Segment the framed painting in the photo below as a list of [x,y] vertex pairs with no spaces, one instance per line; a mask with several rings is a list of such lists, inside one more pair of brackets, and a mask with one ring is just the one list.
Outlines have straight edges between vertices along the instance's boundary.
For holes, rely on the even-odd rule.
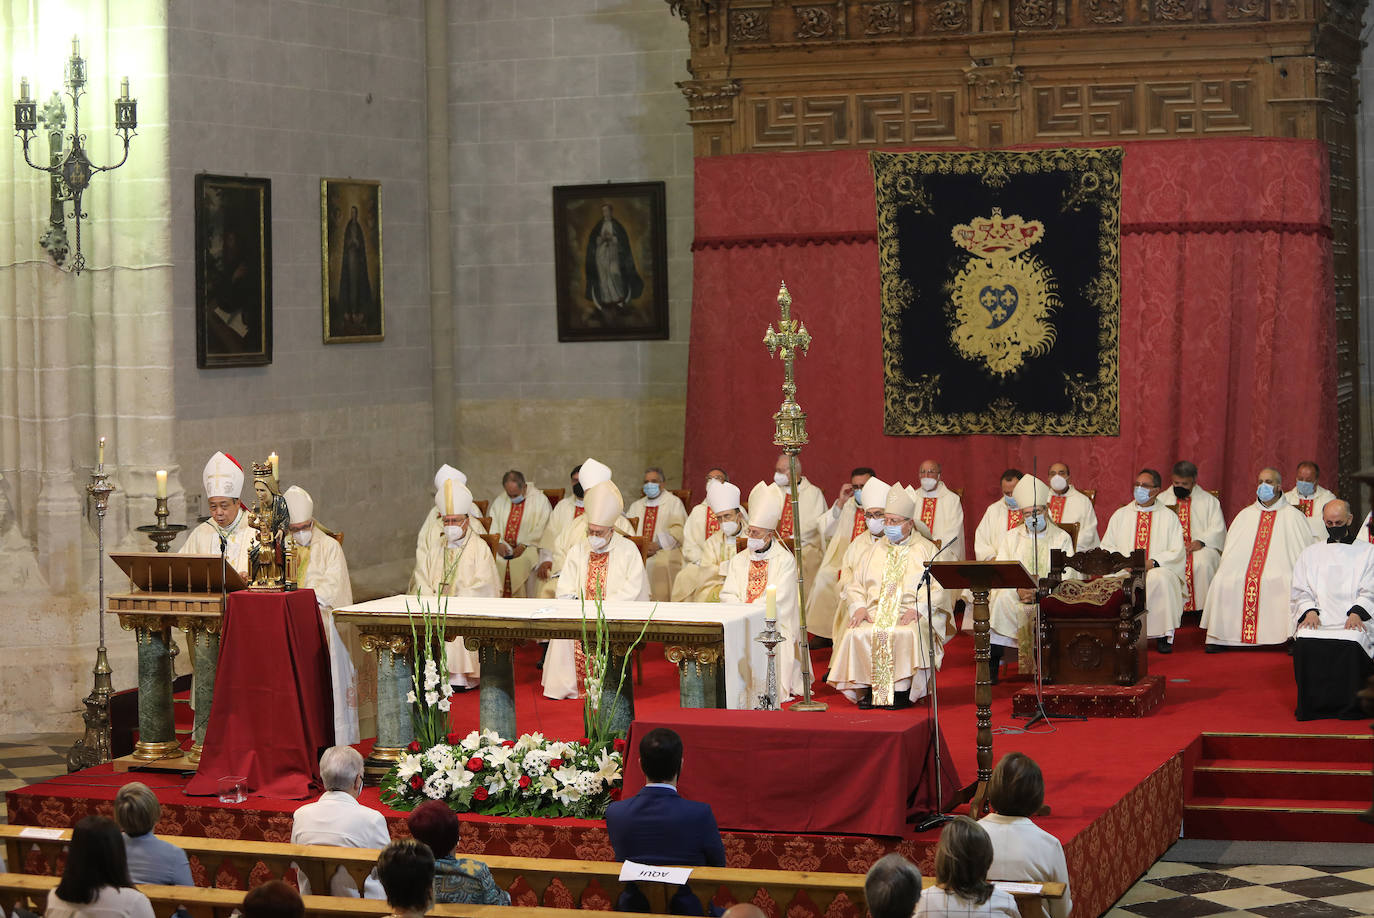
[[559,186],[553,188],[557,322],[559,341],[589,341],[665,339],[669,337],[665,184],[661,182]]
[[195,177],[195,238],[197,367],[206,368],[269,365],[272,361],[272,290],[271,183],[269,179],[200,174]]
[[378,341],[385,340],[381,218],[381,185],[376,181],[325,178],[321,183],[322,282],[324,344]]

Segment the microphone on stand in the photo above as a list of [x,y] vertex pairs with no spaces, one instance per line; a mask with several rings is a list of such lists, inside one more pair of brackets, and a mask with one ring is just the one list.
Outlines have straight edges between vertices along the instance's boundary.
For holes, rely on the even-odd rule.
[[933,745],[936,784],[935,811],[915,826],[917,832],[924,832],[953,820],[953,816],[945,813],[942,786],[941,751],[938,706],[938,679],[934,656],[933,609],[931,599],[932,566],[939,555],[958,541],[961,536],[957,535],[945,544],[925,563],[925,569],[916,591],[924,584],[926,591],[928,632],[931,680],[931,718],[933,722],[931,741]]
[[221,615],[225,611],[227,604],[227,537],[221,529],[218,533],[220,542],[221,564],[221,590],[222,596]]

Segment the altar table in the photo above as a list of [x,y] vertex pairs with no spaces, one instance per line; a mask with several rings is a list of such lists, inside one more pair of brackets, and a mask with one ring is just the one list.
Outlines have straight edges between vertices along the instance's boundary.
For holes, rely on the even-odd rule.
[[[830,833],[905,837],[913,831],[907,818],[933,812],[936,795],[930,720],[917,711],[856,710],[844,719],[789,712],[681,710],[670,715],[636,720],[629,735],[622,795],[627,798],[646,784],[636,750],[643,735],[660,726],[677,731],[684,744],[684,767],[678,787],[683,797],[709,803],[721,829],[773,833]],[[947,743],[941,734],[941,793],[948,808],[960,786]]]

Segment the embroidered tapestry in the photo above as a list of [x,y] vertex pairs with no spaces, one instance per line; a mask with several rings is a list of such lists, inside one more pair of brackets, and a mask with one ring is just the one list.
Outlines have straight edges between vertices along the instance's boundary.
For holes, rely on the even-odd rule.
[[1007,151],[870,153],[876,188],[881,283],[885,394],[884,433],[891,435],[989,434],[1094,436],[1119,434],[1120,214],[1122,147]]

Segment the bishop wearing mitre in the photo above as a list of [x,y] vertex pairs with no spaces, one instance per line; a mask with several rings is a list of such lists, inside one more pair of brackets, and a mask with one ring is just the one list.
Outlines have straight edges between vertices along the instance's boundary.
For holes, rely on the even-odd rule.
[[234,458],[222,452],[216,452],[203,469],[203,485],[211,517],[193,529],[178,552],[188,554],[219,555],[223,552],[227,564],[235,570],[246,580],[248,576],[250,546],[257,533],[246,524],[246,513],[240,501],[244,478],[243,470]]
[[[492,553],[483,539],[474,529],[472,517],[475,511],[471,492],[455,480],[447,479],[436,492],[434,502],[442,525],[420,547],[412,580],[422,600],[434,603],[436,612],[448,607],[445,597],[496,597],[500,595],[500,580]],[[448,642],[446,652],[450,683],[457,689],[469,689],[479,684],[480,668],[477,653],[467,649],[461,636]]]
[[653,467],[644,470],[643,495],[632,504],[626,515],[637,524],[637,534],[647,540],[646,574],[649,580],[651,600],[670,601],[673,583],[683,565],[682,547],[687,511],[681,500],[672,492],[665,489],[666,477],[661,468]]
[[[540,566],[537,570],[545,570],[547,574],[540,587],[540,598],[554,598],[557,594],[558,578],[563,568],[569,547],[585,539],[587,530],[585,515],[585,495],[593,487],[612,478],[612,469],[590,456],[572,472],[574,500],[559,502],[552,515],[540,548]],[[629,535],[633,531],[626,520],[624,532]]]
[[705,497],[709,493],[712,481],[723,483],[728,482],[728,476],[723,468],[714,467],[708,470],[703,495],[703,500],[691,509],[684,525],[683,553],[684,567],[698,563],[701,557],[701,552],[707,539],[718,530],[717,520]]
[[1257,500],[1239,512],[1228,529],[1220,564],[1207,594],[1200,626],[1207,631],[1206,651],[1214,654],[1229,646],[1282,645],[1294,634],[1290,607],[1293,567],[1304,549],[1316,541],[1304,513],[1285,499],[1281,485],[1281,474],[1276,468],[1261,469],[1256,490]]
[[534,572],[540,557],[536,547],[542,538],[551,516],[552,509],[544,492],[527,481],[520,471],[511,469],[502,478],[503,491],[490,503],[489,512],[493,532],[501,534],[496,549],[496,562],[501,591],[499,595],[522,598],[531,595],[529,591],[535,584]]
[[[416,569],[418,570],[422,562],[422,558],[433,543],[437,534],[443,532],[442,510],[433,504],[428,511],[417,534],[416,551]],[[467,487],[467,474],[447,464],[443,464],[436,472],[433,482],[436,495],[442,494],[445,482],[450,480],[454,483],[453,487]],[[474,511],[468,524],[468,529],[479,536],[486,532]],[[407,591],[413,593],[418,585],[412,578]]]
[[1197,486],[1198,467],[1192,462],[1184,460],[1176,463],[1172,470],[1172,488],[1159,494],[1159,501],[1174,508],[1183,530],[1186,550],[1184,593],[1184,611],[1197,611],[1201,609],[1212,579],[1218,568],[1225,541],[1226,528],[1220,503],[1215,496]]
[[[605,480],[585,491],[585,537],[568,547],[557,588],[557,599],[584,600],[586,616],[595,618],[594,601],[631,601],[648,599],[648,582],[639,548],[614,528],[622,517],[623,499],[613,481]],[[578,659],[580,641],[551,640],[542,671],[543,695],[556,699],[578,698],[581,693]]]
[[777,484],[760,482],[752,489],[749,499],[750,518],[747,530],[747,549],[730,558],[720,596],[721,603],[764,604],[768,587],[775,587],[775,608],[778,628],[785,640],[776,647],[779,702],[803,694],[803,677],[800,664],[800,610],[797,588],[797,566],[790,550],[777,538],[776,527],[781,517],[784,497]]
[[[927,563],[938,549],[916,530],[916,504],[908,490],[896,482],[889,489],[885,506],[885,539],[868,552],[845,596],[851,612],[849,628],[835,646],[826,680],[862,707],[906,708],[926,694],[932,667],[940,668],[950,614],[950,599],[937,582],[930,582],[930,607],[921,580]],[[928,620],[926,612],[933,607],[933,614]]]
[[1181,621],[1186,552],[1182,528],[1177,515],[1157,499],[1162,487],[1162,477],[1157,470],[1145,468],[1137,475],[1133,488],[1133,501],[1117,510],[1111,517],[1101,543],[1101,548],[1127,556],[1135,549],[1146,549],[1146,621],[1147,637],[1156,640],[1158,650],[1163,653],[1172,653],[1172,638]]
[[736,485],[712,478],[708,480],[706,504],[716,527],[697,552],[697,562],[685,565],[674,582],[672,597],[673,602],[719,602],[730,560],[737,554],[737,538],[748,524],[748,518],[741,506],[739,489]]
[[869,551],[884,542],[885,508],[890,486],[875,476],[871,476],[864,483],[860,497],[861,505],[860,517],[865,523],[864,531],[850,540],[841,559],[837,576],[838,594],[834,608],[830,612],[832,642],[837,644],[848,629],[851,614],[845,596]]

